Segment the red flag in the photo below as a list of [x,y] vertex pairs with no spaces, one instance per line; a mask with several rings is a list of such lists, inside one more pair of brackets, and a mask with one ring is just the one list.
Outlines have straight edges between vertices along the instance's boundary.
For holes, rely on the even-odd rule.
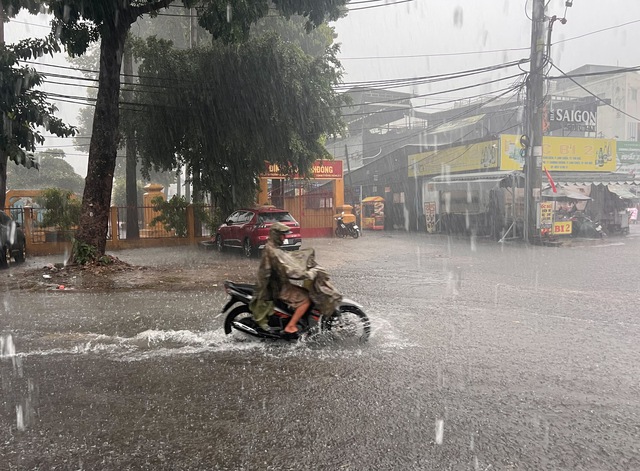
[[547,167],[544,167],[544,171],[548,179],[552,189],[553,193],[557,193],[557,189],[555,184],[550,174],[546,168]]

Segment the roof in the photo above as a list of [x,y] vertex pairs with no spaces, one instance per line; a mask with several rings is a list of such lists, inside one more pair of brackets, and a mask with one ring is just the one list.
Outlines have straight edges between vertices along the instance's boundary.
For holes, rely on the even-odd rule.
[[638,176],[626,173],[602,173],[580,172],[554,172],[553,175],[554,182],[558,185],[572,185],[579,186],[595,184],[596,185],[608,185],[612,184],[625,185],[640,185],[640,180]]

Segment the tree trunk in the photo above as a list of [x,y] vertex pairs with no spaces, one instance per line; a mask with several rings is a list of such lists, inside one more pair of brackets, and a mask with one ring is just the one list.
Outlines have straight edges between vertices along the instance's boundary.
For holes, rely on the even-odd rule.
[[[120,15],[119,23],[101,38],[100,55],[99,88],[94,116],[88,163],[88,170],[85,182],[80,223],[76,236],[77,242],[95,247],[95,257],[99,258],[105,254],[110,208],[110,204],[118,143],[120,72],[125,39],[131,24]],[[75,254],[71,254],[71,262],[75,261]]]
[[7,173],[8,155],[4,152],[0,151],[0,210],[4,210],[5,205],[6,201],[7,179]]
[[[126,204],[127,208],[126,227],[126,236],[127,240],[139,239],[138,212],[137,183],[137,152],[135,142],[135,132],[131,126],[127,126],[125,131],[126,145]],[[130,47],[126,47],[123,66],[124,82],[129,89],[123,95],[124,102],[129,104],[133,102],[133,94],[131,90],[133,83],[133,57]]]
[[[200,206],[203,201],[203,195],[201,177],[201,167],[199,162],[195,162],[193,170],[193,203]],[[196,210],[194,219],[195,227],[195,236],[198,237],[202,236],[202,231],[200,213]]]

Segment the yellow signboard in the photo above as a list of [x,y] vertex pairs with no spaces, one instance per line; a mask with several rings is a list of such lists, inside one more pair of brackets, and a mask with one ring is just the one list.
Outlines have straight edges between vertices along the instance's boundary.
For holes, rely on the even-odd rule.
[[540,226],[551,226],[553,219],[553,202],[539,202],[540,212]]
[[485,169],[498,169],[498,141],[489,141],[470,145],[461,146],[415,154],[408,157],[408,177],[442,175],[440,174],[474,171]]
[[[544,136],[543,141],[543,164],[549,172],[565,171],[602,172],[611,172],[616,170],[616,141],[611,139],[563,137]],[[519,142],[519,136],[513,135],[501,135],[500,147],[501,149],[500,170],[523,170],[524,158],[521,154],[522,147]]]
[[556,235],[571,235],[572,231],[572,220],[566,221],[556,221],[553,226],[552,233]]

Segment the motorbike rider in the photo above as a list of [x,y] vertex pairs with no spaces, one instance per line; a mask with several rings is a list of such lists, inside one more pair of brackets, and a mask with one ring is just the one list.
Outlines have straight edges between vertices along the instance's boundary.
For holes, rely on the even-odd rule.
[[287,233],[291,232],[285,224],[277,222],[271,225],[268,240],[263,251],[259,267],[255,302],[251,307],[254,316],[264,330],[266,326],[267,310],[271,310],[273,300],[280,299],[295,311],[281,336],[286,339],[296,339],[298,335],[297,323],[309,308],[311,303],[308,291],[290,282],[289,276],[293,276],[292,269],[286,262],[286,254],[281,248]]

